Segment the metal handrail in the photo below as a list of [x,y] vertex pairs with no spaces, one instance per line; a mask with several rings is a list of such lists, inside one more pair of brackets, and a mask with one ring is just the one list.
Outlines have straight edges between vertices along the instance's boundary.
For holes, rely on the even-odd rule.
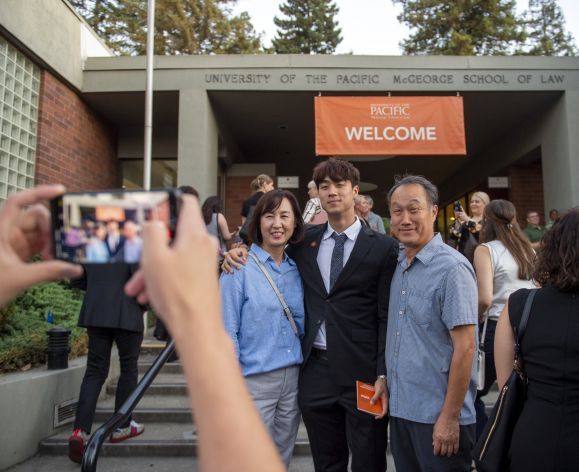
[[83,457],[81,467],[81,472],[95,472],[101,447],[104,442],[118,426],[127,420],[145,392],[156,377],[168,358],[174,352],[174,340],[171,340],[150,367],[145,374],[135,389],[119,409],[113,416],[94,432],[87,444]]

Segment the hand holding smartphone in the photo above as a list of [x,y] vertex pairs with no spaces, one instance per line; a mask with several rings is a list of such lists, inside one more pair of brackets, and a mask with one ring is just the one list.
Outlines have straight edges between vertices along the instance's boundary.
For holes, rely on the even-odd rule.
[[91,263],[138,263],[141,257],[142,243],[140,232],[143,223],[150,220],[160,220],[166,224],[168,243],[174,238],[177,221],[180,191],[172,189],[145,191],[140,190],[132,191],[90,192],[67,193],[50,201],[51,209],[54,249],[55,257],[65,261],[84,264]]

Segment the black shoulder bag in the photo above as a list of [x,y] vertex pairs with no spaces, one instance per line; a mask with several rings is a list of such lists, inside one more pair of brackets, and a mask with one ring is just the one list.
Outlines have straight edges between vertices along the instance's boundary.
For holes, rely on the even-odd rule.
[[508,454],[514,429],[524,405],[526,396],[527,378],[523,367],[520,344],[525,332],[532,303],[537,290],[532,290],[528,295],[525,303],[523,313],[518,328],[514,328],[515,340],[515,355],[512,373],[503,387],[496,402],[489,419],[480,436],[473,450],[473,457],[477,465],[477,472],[496,472],[509,470],[509,459]]

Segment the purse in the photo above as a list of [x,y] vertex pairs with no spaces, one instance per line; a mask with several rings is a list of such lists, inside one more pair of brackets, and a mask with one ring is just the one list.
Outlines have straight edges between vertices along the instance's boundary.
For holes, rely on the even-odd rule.
[[514,429],[524,405],[526,394],[527,378],[523,368],[520,344],[525,332],[531,306],[537,290],[533,290],[528,294],[518,328],[514,328],[515,340],[515,355],[512,373],[503,387],[496,402],[489,419],[482,432],[473,450],[473,457],[476,463],[478,472],[500,472],[509,470],[509,459],[508,455]]
[[484,390],[485,382],[485,366],[486,354],[484,350],[485,340],[486,331],[488,322],[488,313],[485,317],[485,319],[477,353],[477,390],[481,391]]

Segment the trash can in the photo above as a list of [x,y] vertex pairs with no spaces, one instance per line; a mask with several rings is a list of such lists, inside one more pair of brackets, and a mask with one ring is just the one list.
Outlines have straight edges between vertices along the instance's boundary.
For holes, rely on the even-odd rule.
[[70,351],[69,339],[71,331],[67,329],[59,327],[55,327],[47,331],[48,338],[47,357],[47,370],[53,370],[64,369],[68,368],[68,355]]

